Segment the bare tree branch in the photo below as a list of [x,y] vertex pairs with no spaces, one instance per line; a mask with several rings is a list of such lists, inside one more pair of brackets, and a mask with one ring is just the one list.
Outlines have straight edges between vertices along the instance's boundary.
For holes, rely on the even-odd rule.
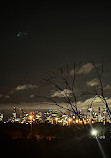
[[[54,87],[56,91],[55,92],[57,91],[63,94],[64,92],[64,95],[62,96],[56,96],[56,95],[52,97],[44,97],[43,95],[43,98],[50,100],[52,102],[60,108],[61,108],[65,110],[70,111],[77,115],[79,115],[78,113],[78,109],[77,105],[78,99],[80,99],[78,95],[77,96],[76,87],[76,79],[78,75],[81,75],[77,72],[79,72],[79,67],[75,67],[77,66],[73,63],[72,69],[70,68],[68,64],[67,64],[65,68],[61,66],[57,69],[59,70],[49,73],[47,78],[45,79],[46,85],[49,85]],[[103,60],[101,66],[97,67],[99,66],[93,62],[95,61],[93,61],[91,62],[94,67],[95,70],[99,81],[100,88],[96,89],[96,87],[93,87],[93,92],[83,91],[82,92],[80,96],[81,97],[87,95],[93,95],[94,97],[94,98],[98,96],[103,102],[106,106],[107,110],[111,117],[111,113],[107,102],[104,96],[104,93],[102,77],[104,68]],[[70,108],[66,108],[62,106],[57,102],[63,102],[69,105]],[[70,90],[72,95],[71,96],[69,95],[68,90]],[[91,105],[93,102],[92,100],[92,102]],[[74,73],[71,73],[72,72]]]
[[97,66],[94,62],[93,60],[92,63],[96,71],[98,78],[100,84],[101,96],[104,96],[103,85],[102,81],[103,67],[103,63],[102,61],[101,68],[101,72],[99,72],[99,70]]
[[109,108],[108,104],[104,95],[104,91],[103,86],[102,78],[104,66],[103,62],[102,60],[101,68],[101,72],[99,72],[99,68],[97,66],[94,62],[93,60],[92,63],[96,71],[96,72],[100,85],[101,95],[100,93],[99,95],[97,90],[95,90],[95,96],[98,96],[103,102],[106,106],[107,111],[110,117],[111,120],[111,112]]
[[[72,109],[73,113],[77,114],[78,113],[77,104],[77,98],[75,90],[75,83],[76,77],[78,74],[78,70],[80,69],[76,68],[75,64],[73,64],[73,76],[71,73],[71,68],[70,70],[68,63],[65,69],[63,67],[59,67],[57,71],[53,72],[51,72],[45,80],[46,81],[46,85],[48,85],[48,84],[55,87],[55,89],[57,89],[59,91],[64,92],[64,96],[63,98],[59,97],[58,96],[58,99],[56,95],[55,99],[57,99],[64,102],[70,105],[71,109]],[[72,95],[73,96],[69,97],[67,92],[69,89],[72,93]],[[50,98],[51,101],[55,102],[54,98],[53,99]],[[57,102],[56,103],[57,105]]]

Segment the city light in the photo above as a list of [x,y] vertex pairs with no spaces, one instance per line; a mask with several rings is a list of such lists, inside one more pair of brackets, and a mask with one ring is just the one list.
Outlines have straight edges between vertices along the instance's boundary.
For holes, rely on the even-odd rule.
[[57,125],[58,118],[56,116],[55,121],[56,119],[56,123]]
[[57,116],[55,119],[58,120]]
[[77,119],[74,121],[77,123],[80,121]]
[[33,116],[33,115],[29,115],[29,118],[32,122]]
[[0,113],[0,122],[2,122],[6,121],[6,123],[10,122],[15,123],[22,123],[20,124],[29,123],[42,123],[47,122],[47,123],[63,125],[63,126],[65,125],[70,126],[70,124],[82,124],[80,125],[85,124],[94,124],[98,122],[102,123],[104,125],[107,123],[111,123],[110,118],[111,117],[107,114],[104,115],[102,110],[100,114],[100,110],[98,110],[98,112],[96,116],[94,114],[96,113],[92,112],[90,116],[88,112],[88,114],[81,114],[79,118],[76,118],[76,114],[74,114],[71,116],[67,115],[69,114],[64,114],[64,112],[61,116],[57,111],[53,111],[52,113],[51,109],[49,112],[49,110],[43,113],[42,111],[34,111],[29,113],[29,114],[25,112],[23,108],[20,109],[20,113],[19,117],[17,117],[18,115],[16,109],[16,107],[15,106],[12,110],[12,117],[9,117],[7,121],[5,120],[4,119],[4,114],[2,113]]
[[70,117],[69,120],[70,123],[72,121]]
[[69,126],[72,120],[71,118],[68,119],[69,124]]

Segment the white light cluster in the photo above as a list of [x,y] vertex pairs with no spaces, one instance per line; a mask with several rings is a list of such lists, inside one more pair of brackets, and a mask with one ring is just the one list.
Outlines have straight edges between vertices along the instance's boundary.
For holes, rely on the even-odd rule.
[[92,129],[91,131],[91,135],[96,136],[97,136],[98,132],[96,129]]

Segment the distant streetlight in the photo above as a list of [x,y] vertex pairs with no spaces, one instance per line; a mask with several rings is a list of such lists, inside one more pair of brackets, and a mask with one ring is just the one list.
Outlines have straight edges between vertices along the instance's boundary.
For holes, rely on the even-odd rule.
[[29,115],[29,118],[32,122],[33,116],[33,115]]
[[58,120],[57,116],[55,119],[56,120],[56,124],[57,124]]
[[32,127],[33,115],[29,115],[29,118],[31,122],[31,134],[32,132]]
[[72,120],[71,118],[68,119],[69,125],[69,127]]
[[79,121],[77,118],[75,121],[78,125]]

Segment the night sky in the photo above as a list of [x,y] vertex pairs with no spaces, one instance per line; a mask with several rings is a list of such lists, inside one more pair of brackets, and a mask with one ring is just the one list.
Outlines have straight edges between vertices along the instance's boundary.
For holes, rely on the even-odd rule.
[[[0,106],[1,108],[5,107],[5,104],[13,105],[14,104],[30,104],[38,102],[37,94],[42,93],[45,95],[45,91],[46,92],[50,93],[51,89],[46,89],[40,85],[40,81],[45,77],[49,71],[54,71],[59,65],[70,64],[74,61],[76,62],[81,61],[81,67],[86,64],[88,64],[92,58],[96,63],[100,64],[103,58],[104,66],[104,84],[106,91],[107,96],[111,98],[111,42],[111,5],[108,3],[66,3],[52,2],[54,3],[40,2],[36,2],[35,4],[30,1],[30,3],[18,3],[13,4],[9,3],[5,4],[1,4],[0,19],[1,23],[0,44]],[[89,78],[85,76],[86,80],[86,83],[90,83],[88,81],[96,78],[89,74]],[[17,36],[20,32],[23,33],[19,37]],[[81,75],[81,80],[84,80],[82,73]]]

